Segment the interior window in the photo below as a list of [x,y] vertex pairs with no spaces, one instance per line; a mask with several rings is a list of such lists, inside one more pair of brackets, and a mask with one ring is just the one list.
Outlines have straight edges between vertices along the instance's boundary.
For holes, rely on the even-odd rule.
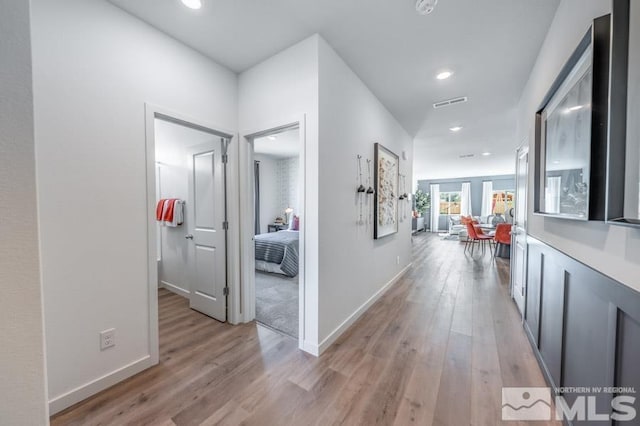
[[499,191],[493,191],[492,210],[493,215],[499,214],[503,215],[507,212],[514,207],[514,190],[501,190]]
[[453,215],[460,214],[461,210],[461,192],[440,192],[440,215]]

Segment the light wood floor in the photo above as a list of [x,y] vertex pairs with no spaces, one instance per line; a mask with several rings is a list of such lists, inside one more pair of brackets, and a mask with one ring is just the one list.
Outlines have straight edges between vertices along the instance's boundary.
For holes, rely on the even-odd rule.
[[488,253],[485,257],[464,255],[462,244],[427,234],[414,237],[413,267],[330,348],[318,359],[297,350],[297,341],[254,324],[232,326],[219,323],[188,309],[186,300],[162,290],[159,296],[161,363],[53,417],[52,425],[180,425],[334,425],[500,425],[501,386],[546,386],[522,327],[515,306],[508,296],[508,264],[502,260],[492,261]]

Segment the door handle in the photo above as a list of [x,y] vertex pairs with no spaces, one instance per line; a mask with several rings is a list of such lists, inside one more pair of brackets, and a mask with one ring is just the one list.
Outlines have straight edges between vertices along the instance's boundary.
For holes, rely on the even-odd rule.
[[188,234],[184,236],[186,237],[184,238],[188,239],[193,240],[194,236],[192,234]]

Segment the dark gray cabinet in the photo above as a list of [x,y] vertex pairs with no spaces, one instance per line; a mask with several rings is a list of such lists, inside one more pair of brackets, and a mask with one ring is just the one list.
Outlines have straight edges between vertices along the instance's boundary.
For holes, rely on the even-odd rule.
[[[528,263],[527,300],[525,314],[525,328],[550,387],[633,387],[640,393],[640,293],[598,272],[553,248],[529,236],[528,243]],[[595,396],[598,414],[610,412],[612,393],[586,393],[585,396]],[[635,420],[624,424],[640,425],[640,410]],[[564,395],[569,404],[573,404],[575,396]],[[584,424],[612,424],[605,422],[590,422]],[[580,425],[581,421],[574,421],[572,425]]]

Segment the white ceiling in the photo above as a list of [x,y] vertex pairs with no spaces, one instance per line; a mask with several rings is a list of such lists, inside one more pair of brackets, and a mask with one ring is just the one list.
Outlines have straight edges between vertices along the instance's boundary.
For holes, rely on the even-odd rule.
[[254,139],[254,150],[255,154],[267,155],[276,158],[289,158],[299,156],[299,129],[294,129],[288,131],[269,136]]
[[[421,16],[414,11],[414,0],[203,0],[203,8],[196,11],[185,8],[178,0],[109,0],[117,5],[233,70],[240,72],[315,33],[321,34],[359,76],[415,139],[414,174],[416,178],[434,178],[473,173],[484,175],[513,172],[516,122],[515,107],[560,0],[440,0],[433,14]],[[469,103],[436,110],[431,106],[434,102],[458,96],[469,96]],[[490,151],[495,154],[481,160],[460,161],[458,155]],[[433,77],[443,69],[452,69],[455,73],[449,80],[439,81]],[[458,124],[465,128],[455,135],[447,129]]]

